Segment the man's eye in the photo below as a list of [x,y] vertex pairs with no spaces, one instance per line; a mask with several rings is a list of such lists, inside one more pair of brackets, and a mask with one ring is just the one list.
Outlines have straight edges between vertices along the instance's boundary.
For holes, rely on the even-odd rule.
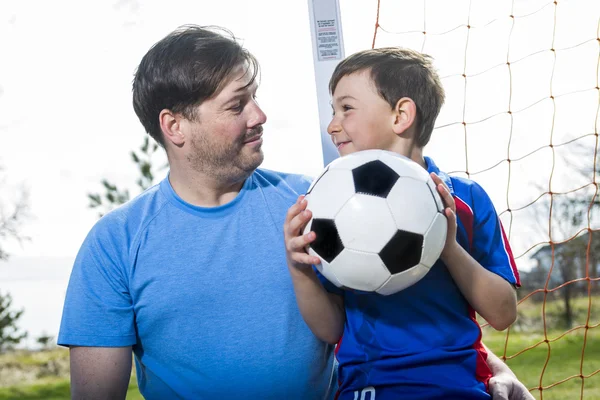
[[243,109],[243,104],[240,102],[237,103],[230,107],[230,110],[234,111],[239,112]]
[[351,110],[352,108],[352,107],[348,105],[344,105],[343,104],[342,109],[344,112],[347,111]]

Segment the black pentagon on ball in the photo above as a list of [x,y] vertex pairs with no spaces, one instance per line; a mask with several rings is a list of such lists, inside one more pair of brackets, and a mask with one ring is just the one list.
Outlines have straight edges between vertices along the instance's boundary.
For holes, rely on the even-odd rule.
[[322,219],[316,218],[312,220],[311,231],[314,231],[316,235],[316,239],[310,245],[311,247],[321,258],[330,263],[341,253],[344,248],[334,221],[330,219]]
[[379,160],[375,160],[362,165],[352,170],[355,188],[355,192],[365,194],[386,198],[394,185],[399,178],[398,174],[386,164]]
[[388,270],[392,274],[396,274],[404,271],[420,263],[423,244],[423,236],[415,233],[398,230],[381,251],[379,255]]

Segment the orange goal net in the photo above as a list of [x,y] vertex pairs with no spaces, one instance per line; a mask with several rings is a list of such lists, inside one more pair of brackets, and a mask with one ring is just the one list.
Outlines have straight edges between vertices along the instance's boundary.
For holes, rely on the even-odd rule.
[[481,320],[484,342],[504,359],[537,399],[600,399],[600,288],[598,268],[600,261],[600,233],[598,185],[598,132],[600,105],[600,1],[555,1],[415,1],[377,0],[369,3],[375,20],[372,47],[394,46],[413,48],[433,56],[448,95],[426,153],[434,156],[441,168],[452,174],[466,176],[480,183],[489,193],[507,232],[521,274],[523,287],[519,289],[519,319],[506,331],[496,332]]

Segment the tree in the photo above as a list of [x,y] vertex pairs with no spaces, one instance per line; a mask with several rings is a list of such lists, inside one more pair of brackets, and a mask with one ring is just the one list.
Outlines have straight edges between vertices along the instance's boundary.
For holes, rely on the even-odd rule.
[[[153,185],[155,176],[155,170],[152,159],[159,146],[154,142],[150,142],[149,137],[145,136],[144,140],[138,151],[131,151],[130,155],[137,168],[140,175],[136,181],[136,185],[142,192]],[[88,193],[88,198],[90,201],[89,207],[93,209],[99,209],[98,215],[101,217],[113,209],[127,202],[131,197],[128,189],[123,189],[105,179],[101,181],[104,190],[104,194],[96,193]],[[164,166],[158,169],[166,167]]]
[[[572,173],[585,178],[588,183],[582,187],[563,193],[552,193],[548,201],[536,209],[541,212],[536,219],[545,225],[544,230],[548,229],[548,216],[552,214],[551,223],[553,245],[545,245],[531,256],[538,261],[538,265],[527,277],[536,279],[537,288],[543,287],[548,280],[548,289],[563,285],[556,293],[563,300],[562,319],[567,329],[571,328],[574,322],[575,314],[571,303],[574,297],[587,294],[588,290],[588,282],[572,282],[580,278],[584,278],[587,274],[592,278],[598,277],[598,262],[600,255],[600,230],[593,228],[598,219],[595,215],[600,208],[600,199],[598,195],[597,181],[600,170],[598,165],[581,164],[581,160],[589,160],[589,155],[594,153],[596,149],[591,152],[589,147],[578,147],[575,152],[568,154],[569,160],[575,159],[580,162],[570,162]],[[590,282],[592,289],[597,286],[597,282]],[[549,277],[551,264],[554,267]],[[598,164],[598,159],[594,158]]]
[[[21,242],[28,239],[20,234],[19,229],[23,220],[27,218],[28,214],[28,192],[22,188],[17,191],[17,198],[13,202],[6,199],[0,199],[0,261],[6,261],[9,257],[9,253],[4,246],[7,241],[14,240]],[[13,347],[18,344],[27,336],[27,332],[21,332],[17,327],[16,323],[23,313],[23,309],[16,311],[12,310],[12,296],[7,292],[4,293],[0,292],[0,353]],[[3,188],[7,186],[4,179],[0,178],[0,187]],[[12,193],[12,190],[0,190],[0,193]],[[12,203],[11,207],[8,203]]]
[[12,296],[8,292],[4,294],[0,293],[0,353],[13,348],[16,345],[20,343],[23,339],[27,337],[27,332],[20,332],[16,325],[16,321],[20,318],[24,311],[23,309],[16,311],[12,311]]
[[[19,234],[19,228],[22,222],[28,216],[28,192],[21,188],[17,198],[12,207],[7,206],[0,198],[0,261],[5,261],[8,259],[9,255],[3,246],[6,241],[13,240],[20,242],[27,239],[27,238]],[[6,186],[4,180],[0,178],[0,188]]]
[[36,342],[40,345],[41,350],[46,350],[50,349],[53,343],[53,341],[54,337],[44,332],[39,336],[36,338]]

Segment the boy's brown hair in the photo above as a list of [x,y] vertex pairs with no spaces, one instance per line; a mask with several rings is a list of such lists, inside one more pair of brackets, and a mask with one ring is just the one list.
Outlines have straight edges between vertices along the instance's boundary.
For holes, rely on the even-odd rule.
[[330,80],[329,87],[330,93],[333,94],[341,78],[348,75],[370,69],[370,76],[380,96],[394,108],[398,100],[405,97],[412,99],[416,105],[417,113],[415,142],[419,147],[423,147],[429,142],[433,129],[435,121],[443,104],[445,95],[440,79],[432,63],[433,59],[428,55],[409,49],[397,47],[384,47],[386,48],[371,49],[358,52],[348,57],[338,64]]

